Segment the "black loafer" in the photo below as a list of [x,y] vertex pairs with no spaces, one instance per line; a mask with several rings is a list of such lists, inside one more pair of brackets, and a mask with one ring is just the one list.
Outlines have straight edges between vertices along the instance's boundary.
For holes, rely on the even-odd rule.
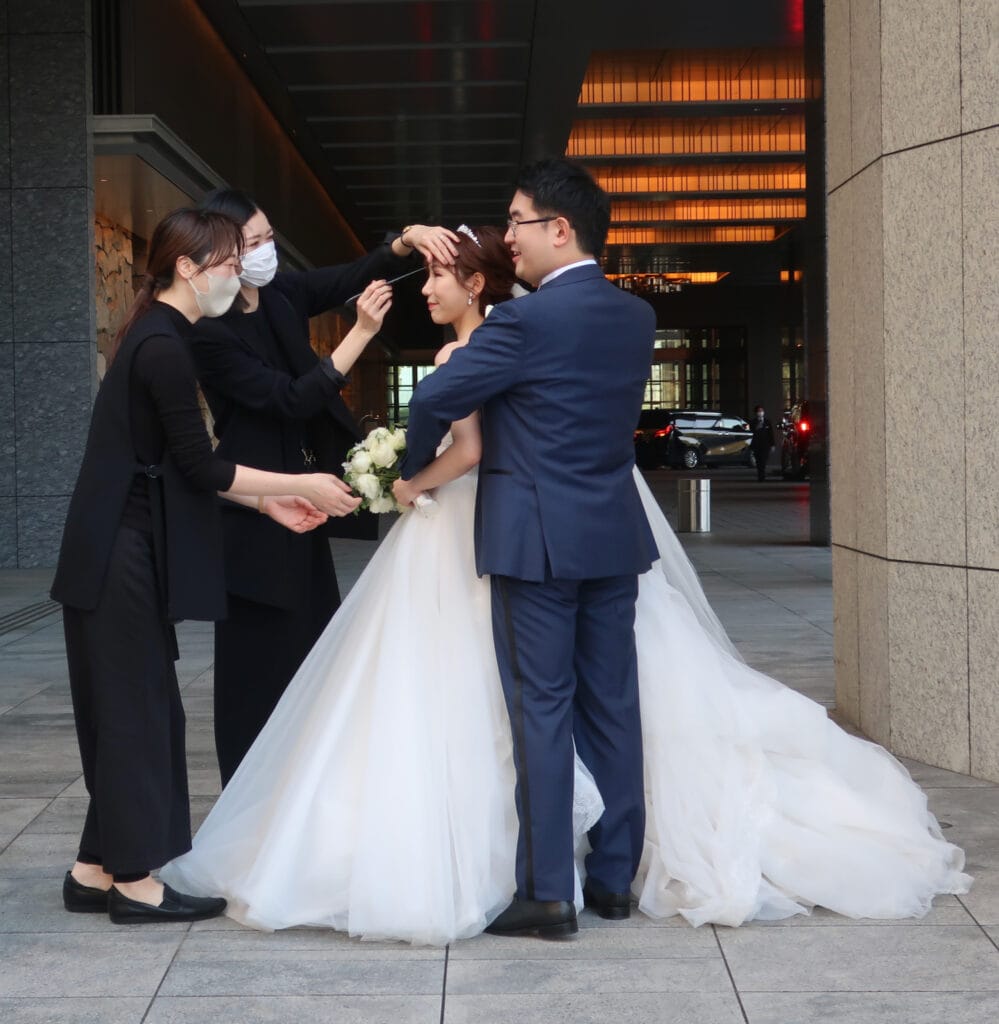
[[631,907],[631,896],[629,892],[616,892],[609,890],[593,879],[587,879],[583,887],[584,906],[594,910],[600,917],[610,920],[623,920],[630,917]]
[[544,939],[557,939],[566,938],[578,932],[575,905],[569,901],[536,901],[516,899],[485,929],[487,933],[504,936],[522,936],[535,935]]
[[65,909],[70,912],[77,913],[104,913],[108,911],[109,890],[83,885],[72,876],[71,872],[67,870],[63,885],[63,900]]
[[222,915],[227,907],[226,899],[214,897],[198,897],[176,892],[168,885],[164,885],[164,900],[157,906],[129,899],[113,886],[107,901],[107,908],[111,921],[116,924],[186,922],[209,919]]

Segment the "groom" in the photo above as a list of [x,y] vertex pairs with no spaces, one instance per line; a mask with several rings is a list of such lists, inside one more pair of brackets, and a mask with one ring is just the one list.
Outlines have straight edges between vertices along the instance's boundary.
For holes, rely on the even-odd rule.
[[448,425],[481,407],[483,439],[476,508],[475,536],[477,572],[491,576],[494,643],[513,734],[519,830],[515,901],[486,929],[492,933],[553,938],[575,933],[573,834],[573,743],[595,778],[607,809],[591,832],[584,900],[605,918],[626,918],[630,912],[630,888],[644,845],[644,801],[642,743],[633,624],[638,578],[658,555],[633,479],[633,435],[652,358],[656,316],[646,303],[610,285],[597,264],[610,222],[610,199],[583,168],[560,159],[543,161],[522,169],[510,207],[507,236],[519,277],[539,290],[497,307],[464,347],[418,386],[411,403],[402,478],[408,479],[429,462]]

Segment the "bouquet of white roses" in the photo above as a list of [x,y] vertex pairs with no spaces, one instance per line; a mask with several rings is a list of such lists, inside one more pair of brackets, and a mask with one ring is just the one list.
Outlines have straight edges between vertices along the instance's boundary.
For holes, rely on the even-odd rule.
[[401,510],[392,493],[392,485],[399,476],[399,464],[405,449],[405,429],[378,427],[371,431],[364,440],[351,448],[343,465],[345,482],[362,498],[361,508],[367,509],[374,513],[387,513]]

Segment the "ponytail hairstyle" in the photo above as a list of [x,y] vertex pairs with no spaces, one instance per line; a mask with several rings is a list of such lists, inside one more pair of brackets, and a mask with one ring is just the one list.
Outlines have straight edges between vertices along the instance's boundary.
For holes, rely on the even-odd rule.
[[110,366],[126,335],[139,319],[148,312],[159,293],[173,284],[177,259],[187,255],[202,271],[225,263],[233,254],[242,252],[242,227],[225,214],[182,208],[170,213],[159,222],[154,230],[149,246],[146,270],[139,290],[123,324],[115,336],[108,359]]
[[459,281],[464,282],[477,272],[482,274],[485,280],[484,287],[478,298],[480,312],[484,314],[486,305],[494,305],[512,298],[512,289],[516,279],[515,268],[510,250],[503,240],[504,232],[494,226],[486,226],[469,229],[463,225],[458,231],[457,255],[454,264],[454,272]]

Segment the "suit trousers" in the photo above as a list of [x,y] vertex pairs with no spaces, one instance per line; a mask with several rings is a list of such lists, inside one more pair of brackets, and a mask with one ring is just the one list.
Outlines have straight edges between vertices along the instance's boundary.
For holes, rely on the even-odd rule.
[[106,873],[142,874],[191,849],[191,830],[185,749],[185,718],[175,670],[176,642],[172,626],[167,622],[158,582],[152,538],[142,531],[123,526],[118,529],[98,606],[91,612],[64,606],[64,627],[71,694],[85,782],[90,800],[79,848],[100,859]]
[[216,748],[223,787],[229,781],[274,709],[297,670],[339,606],[340,597],[328,539],[317,530],[294,538],[304,550],[301,557],[286,569],[296,575],[294,582],[301,604],[290,610],[229,594],[227,618],[215,624],[214,705]]
[[520,823],[516,870],[517,894],[520,899],[572,900],[574,892],[572,809],[574,769],[573,746],[593,775],[605,803],[605,812],[589,834],[592,850],[586,861],[587,874],[612,891],[628,891],[639,865],[644,843],[645,818],[644,777],[634,627],[637,576],[629,575],[601,579],[530,582],[502,576],[491,577],[493,630],[498,663],[511,723],[517,779],[516,802]]

